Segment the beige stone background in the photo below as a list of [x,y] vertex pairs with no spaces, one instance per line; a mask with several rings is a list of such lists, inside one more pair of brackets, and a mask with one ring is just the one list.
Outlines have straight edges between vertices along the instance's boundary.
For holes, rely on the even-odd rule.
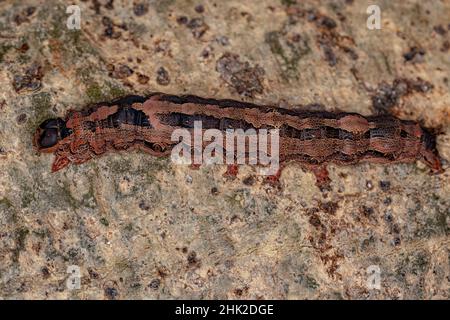
[[[450,1],[343,1],[297,1],[293,0],[205,1],[145,0],[29,1],[0,1],[0,283],[0,296],[4,299],[181,299],[449,299],[450,130]],[[253,167],[244,166],[235,180],[223,178],[224,166],[193,170],[137,152],[113,154],[51,174],[52,155],[36,153],[30,139],[39,122],[49,117],[64,116],[68,109],[79,109],[91,103],[106,101],[128,94],[145,94],[156,91],[235,99],[292,108],[315,103],[317,108],[370,114],[388,112],[404,119],[414,119],[439,130],[438,146],[446,172],[437,176],[429,175],[427,168],[418,163],[385,166],[366,164],[349,167],[329,166],[333,191],[321,192],[314,184],[314,175],[290,164],[282,174],[280,189],[264,184]],[[81,30],[66,29],[66,6],[75,3],[81,7]],[[367,5],[377,3],[381,9],[381,31],[366,28]],[[68,266],[80,266],[81,289],[67,289]],[[367,267],[380,266],[380,291],[367,287]]]

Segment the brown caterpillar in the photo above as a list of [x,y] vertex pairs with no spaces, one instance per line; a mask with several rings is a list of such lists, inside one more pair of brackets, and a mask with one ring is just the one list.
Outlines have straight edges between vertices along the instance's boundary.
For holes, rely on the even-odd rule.
[[329,181],[326,166],[329,163],[348,165],[364,161],[387,164],[392,163],[422,161],[435,173],[443,172],[435,144],[435,137],[416,122],[401,120],[391,116],[372,116],[366,117],[353,113],[343,113],[296,111],[229,100],[206,99],[195,96],[176,96],[157,93],[147,97],[129,96],[111,103],[103,103],[81,111],[71,111],[65,120],[59,118],[46,120],[38,128],[34,137],[34,143],[39,151],[56,154],[51,171],[57,171],[72,163],[81,164],[110,150],[124,150],[139,149],[158,157],[168,155],[177,142],[171,141],[171,134],[175,128],[185,128],[192,130],[194,121],[200,120],[203,124],[203,129],[218,129],[223,131],[229,128],[241,128],[245,130],[249,128],[278,128],[280,140],[279,160],[281,164],[291,161],[299,162],[303,166],[313,170],[320,185],[326,185]]

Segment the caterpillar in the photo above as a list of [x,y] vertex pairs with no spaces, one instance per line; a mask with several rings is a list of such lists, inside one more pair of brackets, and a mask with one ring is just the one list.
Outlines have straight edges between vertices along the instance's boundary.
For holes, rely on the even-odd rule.
[[279,129],[279,161],[282,166],[291,161],[297,162],[304,167],[311,169],[316,176],[318,185],[323,186],[329,183],[327,164],[352,165],[362,161],[387,164],[420,160],[424,163],[435,173],[443,172],[435,141],[435,136],[416,122],[399,119],[389,115],[365,116],[355,113],[292,110],[231,100],[218,100],[189,95],[180,96],[156,93],[146,97],[129,96],[107,103],[101,103],[79,111],[70,111],[65,119],[55,118],[46,120],[38,127],[34,136],[34,145],[39,152],[54,153],[55,157],[51,171],[58,171],[71,163],[80,164],[112,150],[129,150],[138,149],[157,157],[168,156],[177,142],[171,141],[171,134],[177,127],[192,130],[194,121],[201,121],[204,129],[215,129],[223,131],[227,129],[274,128]]

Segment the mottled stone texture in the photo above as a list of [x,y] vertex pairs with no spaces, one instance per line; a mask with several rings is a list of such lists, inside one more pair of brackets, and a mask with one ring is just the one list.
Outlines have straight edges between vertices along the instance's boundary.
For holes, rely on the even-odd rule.
[[[263,183],[255,168],[244,166],[235,180],[223,178],[224,166],[204,167],[196,171],[136,152],[113,154],[51,174],[52,155],[37,155],[30,140],[38,123],[50,116],[63,116],[67,110],[133,93],[138,94],[160,91],[176,94],[190,93],[213,98],[230,98],[291,108],[315,103],[317,109],[350,111],[365,114],[388,112],[405,119],[413,119],[440,130],[438,145],[446,169],[450,159],[450,19],[450,1],[378,1],[382,15],[381,30],[366,29],[366,7],[375,1],[268,1],[181,1],[170,0],[132,1],[105,0],[81,1],[81,30],[66,29],[66,1],[0,1],[0,296],[5,299],[40,298],[100,299],[151,298],[374,299],[449,298],[449,231],[450,183],[449,172],[433,177],[422,164],[381,166],[364,164],[352,167],[330,166],[332,191],[322,193],[314,184],[314,176],[292,164],[283,172],[279,189]],[[69,290],[66,286],[69,265],[80,266],[81,290]],[[367,288],[367,267],[377,265],[381,271],[381,290]]]

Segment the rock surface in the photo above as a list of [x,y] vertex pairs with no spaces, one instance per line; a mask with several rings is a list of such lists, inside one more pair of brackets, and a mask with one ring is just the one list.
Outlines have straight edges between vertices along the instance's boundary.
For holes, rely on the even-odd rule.
[[[81,30],[69,30],[65,24],[69,16],[62,1],[0,1],[0,256],[0,297],[7,299],[37,298],[76,299],[216,298],[233,299],[422,299],[449,298],[449,264],[450,184],[449,171],[433,177],[422,164],[331,166],[332,191],[324,193],[314,186],[314,176],[292,164],[282,173],[280,189],[265,184],[252,167],[244,166],[235,180],[223,178],[224,166],[209,166],[194,170],[136,152],[112,154],[56,173],[49,172],[53,156],[37,154],[30,140],[37,125],[47,117],[64,116],[68,110],[130,94],[144,95],[155,91],[235,99],[292,108],[312,104],[319,108],[369,114],[387,112],[441,130],[438,145],[446,169],[450,160],[450,3],[446,1],[381,1],[381,31],[366,28],[368,1],[250,1],[180,1],[170,0],[136,1],[101,0],[81,1]],[[380,288],[371,288],[369,270],[380,271]],[[72,270],[80,271],[80,289],[71,288]]]

